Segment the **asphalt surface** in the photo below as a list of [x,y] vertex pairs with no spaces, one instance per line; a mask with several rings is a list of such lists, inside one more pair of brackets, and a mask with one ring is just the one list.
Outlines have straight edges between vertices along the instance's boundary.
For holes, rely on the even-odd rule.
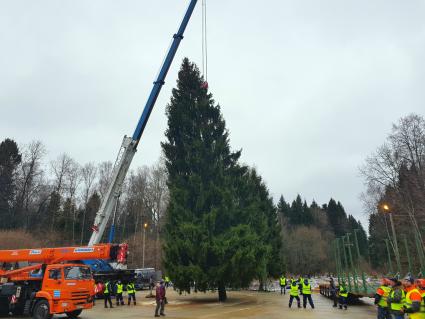
[[[196,319],[211,319],[252,318],[273,319],[277,318],[294,319],[315,318],[334,319],[363,319],[376,318],[375,309],[369,300],[359,305],[349,306],[348,310],[333,309],[331,301],[319,294],[312,294],[316,309],[299,309],[293,304],[291,309],[288,308],[289,294],[281,296],[278,292],[261,293],[249,291],[228,292],[228,301],[220,304],[217,300],[217,294],[211,293],[201,293],[180,295],[170,289],[166,293],[169,303],[165,308],[166,318]],[[137,319],[154,317],[155,299],[145,298],[148,292],[137,292],[137,306],[123,306],[105,309],[103,305],[103,300],[98,300],[94,308],[81,314],[81,319],[107,319],[112,318]],[[63,318],[63,316],[55,316],[55,318]]]
[[[363,319],[376,318],[375,309],[368,301],[359,305],[349,306],[348,310],[341,310],[333,308],[330,300],[318,294],[313,294],[313,300],[315,304],[315,309],[299,309],[293,304],[291,309],[288,308],[289,294],[281,295],[275,292],[262,293],[247,291],[228,292],[228,301],[220,304],[217,300],[217,294],[211,293],[199,293],[187,295],[179,295],[169,288],[167,295],[169,302],[165,309],[166,318],[172,318],[189,319],[193,318],[206,319],[251,318],[255,319],[260,318],[272,319],[277,318],[293,319],[310,318],[336,319],[344,318],[351,319],[358,318]],[[98,319],[121,318],[126,319],[153,318],[155,310],[155,299],[146,298],[147,292],[137,292],[137,306],[123,306],[105,309],[103,305],[103,300],[98,300],[94,308],[81,314],[81,319]],[[54,316],[58,319],[63,316]]]

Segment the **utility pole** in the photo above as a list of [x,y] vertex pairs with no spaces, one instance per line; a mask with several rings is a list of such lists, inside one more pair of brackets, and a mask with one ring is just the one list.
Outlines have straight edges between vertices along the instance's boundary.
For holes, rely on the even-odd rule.
[[143,225],[143,236],[142,253],[142,268],[145,268],[145,249],[146,233],[146,228],[148,227],[148,223],[145,222]]
[[382,207],[384,211],[385,212],[389,214],[391,227],[392,228],[393,240],[392,238],[393,243],[394,251],[396,259],[397,266],[397,270],[400,275],[401,271],[401,267],[399,251],[396,233],[393,218],[393,213],[390,209],[390,207],[386,204],[385,203]]

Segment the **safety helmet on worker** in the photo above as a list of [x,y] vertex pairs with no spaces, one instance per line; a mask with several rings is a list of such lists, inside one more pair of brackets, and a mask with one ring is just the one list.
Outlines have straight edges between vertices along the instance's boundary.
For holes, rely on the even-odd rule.
[[412,276],[408,275],[402,280],[402,285],[405,287],[409,287],[413,285],[414,283],[414,278]]

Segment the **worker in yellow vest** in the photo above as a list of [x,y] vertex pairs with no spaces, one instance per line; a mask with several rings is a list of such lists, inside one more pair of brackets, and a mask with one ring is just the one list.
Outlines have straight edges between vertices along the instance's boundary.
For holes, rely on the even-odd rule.
[[123,285],[119,279],[116,285],[116,304],[117,306],[121,305],[124,305],[123,296]]
[[280,286],[281,290],[281,295],[284,294],[286,294],[286,284],[287,284],[285,275],[283,273],[279,279]]
[[390,313],[392,317],[392,319],[404,319],[404,309],[405,299],[406,295],[401,283],[401,282],[396,279],[395,278],[395,282],[392,288],[392,290],[387,300],[389,307]]
[[420,310],[419,311],[420,315],[419,317],[420,319],[424,319],[425,317],[425,279],[421,278],[422,279],[417,279],[415,283],[418,290],[421,295],[422,299],[420,306]]
[[133,281],[129,281],[126,286],[128,297],[128,306],[130,306],[132,298],[133,300],[134,305],[136,305],[136,299],[135,295],[136,291],[135,289],[135,285]]
[[111,284],[109,281],[107,281],[104,286],[103,297],[104,295],[104,307],[107,308],[108,308],[107,304],[109,303],[110,308],[113,308],[111,298],[111,293],[112,289]]
[[409,319],[425,319],[425,306],[424,302],[425,292],[423,289],[425,288],[425,279],[418,279],[415,286],[411,280],[404,280],[407,282],[403,282],[406,292],[406,302],[404,306],[404,312],[409,314]]
[[382,278],[381,282],[381,286],[379,287],[378,288],[375,294],[375,300],[374,302],[376,306],[377,304],[377,319],[390,319],[390,314],[387,300],[392,290],[393,282],[393,281],[388,278]]
[[299,289],[298,284],[296,280],[292,280],[290,287],[290,295],[289,304],[289,308],[291,308],[293,300],[294,299],[298,300],[297,301],[298,308],[301,308],[300,300],[299,295]]
[[309,280],[309,279],[306,278],[302,283],[303,304],[303,307],[306,308],[307,304],[307,299],[312,309],[314,309],[314,305],[311,294],[312,294],[311,284]]
[[345,284],[343,282],[339,288],[339,309],[342,309],[347,310],[348,304],[348,291]]

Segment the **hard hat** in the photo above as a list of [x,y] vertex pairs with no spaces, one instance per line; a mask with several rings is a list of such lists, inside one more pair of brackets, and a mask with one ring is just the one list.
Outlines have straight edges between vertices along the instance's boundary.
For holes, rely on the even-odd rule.
[[414,283],[414,279],[411,275],[407,275],[407,276],[403,278],[403,280],[409,282],[413,284]]
[[412,285],[413,285],[414,281],[413,277],[412,277],[408,275],[409,276],[404,277],[402,282],[403,286],[407,286],[408,287]]

